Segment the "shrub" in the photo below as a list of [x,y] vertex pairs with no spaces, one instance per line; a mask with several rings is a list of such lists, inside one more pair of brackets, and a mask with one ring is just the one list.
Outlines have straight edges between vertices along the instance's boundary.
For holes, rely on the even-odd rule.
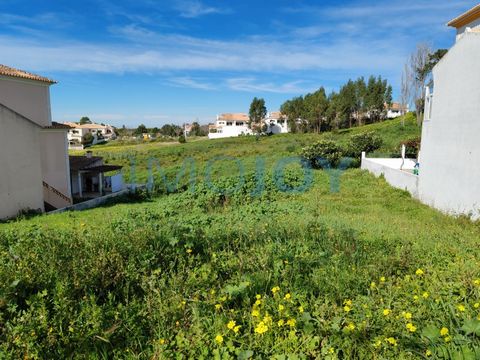
[[416,137],[418,138],[411,139],[400,143],[400,149],[402,145],[406,145],[406,157],[413,158],[417,158],[420,149],[421,139],[420,137]]
[[372,152],[378,149],[382,146],[383,141],[378,135],[373,132],[363,132],[363,133],[352,135],[349,142],[348,147],[348,155],[354,157],[360,157],[363,151],[367,152]]
[[304,159],[308,161],[313,168],[324,168],[329,166],[336,167],[343,155],[343,152],[341,148],[335,141],[329,140],[321,140],[311,145],[307,146],[302,149],[301,155]]
[[178,139],[179,143],[186,143],[186,139],[184,135],[180,135]]

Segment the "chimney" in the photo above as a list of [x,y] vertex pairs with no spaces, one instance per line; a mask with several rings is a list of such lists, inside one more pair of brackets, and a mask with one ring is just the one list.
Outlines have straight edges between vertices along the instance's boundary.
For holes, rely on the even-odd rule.
[[92,159],[92,151],[87,151],[86,153],[86,157],[90,159],[91,157]]

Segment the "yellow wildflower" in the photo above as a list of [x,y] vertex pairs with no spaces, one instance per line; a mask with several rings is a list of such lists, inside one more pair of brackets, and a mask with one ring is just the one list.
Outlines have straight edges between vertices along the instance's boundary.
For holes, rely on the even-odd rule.
[[417,295],[414,295],[413,298],[416,302],[419,298]]
[[390,337],[386,339],[387,342],[393,346],[397,346],[397,342],[395,338],[391,337]]
[[375,289],[376,287],[376,283],[375,282],[371,282],[370,287],[371,289]]
[[424,292],[422,295],[423,298],[427,299],[429,297],[429,293],[428,292]]
[[256,300],[255,305],[257,306],[261,305],[261,300]]
[[440,330],[440,332],[441,336],[445,336],[449,334],[449,332],[448,328],[444,327]]
[[404,315],[404,318],[408,320],[412,318],[412,314],[410,312],[406,312],[402,315]]
[[277,322],[277,324],[279,327],[283,326],[285,322],[283,321],[285,320],[281,319]]
[[291,295],[292,294],[289,293],[285,294],[284,299],[286,300],[290,300],[291,299]]
[[342,303],[347,306],[352,306],[352,302],[353,304],[352,300],[348,299],[349,300],[346,300]]
[[268,315],[268,313],[264,316],[263,321],[264,323],[268,325],[272,323],[272,317]]
[[215,304],[215,308],[216,310],[220,310],[222,306],[221,304]]
[[227,300],[227,296],[222,296],[222,298],[221,296],[219,300],[223,302]]
[[164,345],[165,343],[165,339],[160,339],[159,342],[160,345]]
[[480,307],[480,303],[475,303],[474,305],[474,309],[475,307],[476,309]]
[[188,249],[185,251],[189,254],[192,253],[192,249]]
[[457,308],[460,312],[464,312],[465,310],[465,306],[461,304],[459,304],[458,306],[457,304]]
[[261,295],[257,294],[256,297],[257,300],[260,300],[262,298]]
[[382,276],[380,279],[380,282],[385,282],[386,280],[386,278]]
[[335,352],[335,349],[331,347],[330,347],[328,351],[331,355],[332,354]]
[[274,295],[279,291],[280,291],[280,287],[276,286],[272,288],[271,291]]
[[213,288],[210,292],[211,295],[215,295],[216,292]]
[[423,270],[419,268],[419,269],[416,270],[415,274],[418,276],[420,276],[424,274],[424,271]]
[[285,323],[291,327],[295,327],[296,323],[296,320],[294,319],[290,319]]
[[427,349],[425,353],[425,356],[429,357],[432,356],[432,352],[431,351]]
[[283,306],[285,305],[279,304],[278,308],[279,312],[283,311],[285,307]]
[[253,309],[251,315],[254,317],[259,317],[260,315],[259,311],[257,309]]
[[475,279],[473,283],[475,284],[473,285],[480,286],[480,279]]
[[266,326],[264,322],[260,322],[256,328],[254,330],[255,333],[262,334],[269,330],[267,326]]
[[374,343],[374,347],[377,348],[381,346],[381,342],[382,341],[378,340]]
[[444,341],[447,343],[451,341],[451,338],[452,337],[448,336],[444,338]]
[[235,328],[236,324],[236,322],[232,320],[230,320],[227,325],[228,329],[233,330]]
[[215,338],[215,341],[219,344],[221,344],[223,341],[223,336],[219,335],[218,334]]
[[238,333],[241,327],[242,326],[238,325],[233,328],[234,333]]
[[349,323],[346,327],[347,330],[353,331],[355,329],[355,325],[353,323]]
[[411,323],[408,323],[406,326],[406,327],[408,331],[413,333],[414,332],[418,329]]
[[299,306],[298,309],[299,312],[302,313],[304,312],[304,308],[301,306]]
[[391,311],[390,309],[384,309],[383,311],[383,315],[386,316],[390,315]]
[[344,306],[344,311],[346,312],[350,312],[351,310],[352,309],[348,306]]

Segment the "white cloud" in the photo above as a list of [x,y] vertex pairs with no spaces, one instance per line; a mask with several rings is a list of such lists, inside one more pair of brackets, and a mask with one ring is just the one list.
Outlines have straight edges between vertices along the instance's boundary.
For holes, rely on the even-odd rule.
[[229,89],[238,91],[253,92],[283,93],[290,94],[296,94],[304,93],[310,90],[303,87],[299,85],[303,83],[303,81],[294,81],[285,83],[277,84],[270,82],[260,82],[256,79],[252,77],[244,77],[240,78],[235,78],[227,79],[226,83]]
[[169,82],[174,85],[177,86],[190,88],[204,90],[214,90],[219,88],[214,86],[214,85],[188,77],[175,77],[169,79]]
[[231,10],[223,9],[219,8],[205,5],[201,1],[197,0],[177,0],[175,5],[175,9],[179,11],[181,16],[185,18],[196,18],[204,15],[228,13]]

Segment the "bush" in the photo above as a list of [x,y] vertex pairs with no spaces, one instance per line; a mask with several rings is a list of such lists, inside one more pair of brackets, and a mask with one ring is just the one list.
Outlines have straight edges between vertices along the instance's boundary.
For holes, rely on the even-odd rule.
[[186,139],[184,135],[180,135],[178,139],[179,143],[186,143]]
[[400,143],[400,150],[402,145],[406,145],[406,157],[411,158],[417,158],[420,149],[421,139],[420,137],[416,137],[418,138],[411,139]]
[[92,144],[94,140],[94,136],[90,133],[86,133],[83,137],[82,140],[82,144],[84,145],[88,145]]
[[343,155],[343,152],[341,148],[335,141],[329,140],[321,140],[311,145],[307,146],[302,149],[301,155],[304,159],[308,161],[312,167],[320,169],[328,167],[328,166],[335,167],[339,164],[339,162]]
[[382,146],[383,141],[378,135],[373,132],[363,132],[365,133],[356,134],[351,136],[348,146],[348,155],[354,157],[360,157],[362,152],[372,152],[378,149]]

